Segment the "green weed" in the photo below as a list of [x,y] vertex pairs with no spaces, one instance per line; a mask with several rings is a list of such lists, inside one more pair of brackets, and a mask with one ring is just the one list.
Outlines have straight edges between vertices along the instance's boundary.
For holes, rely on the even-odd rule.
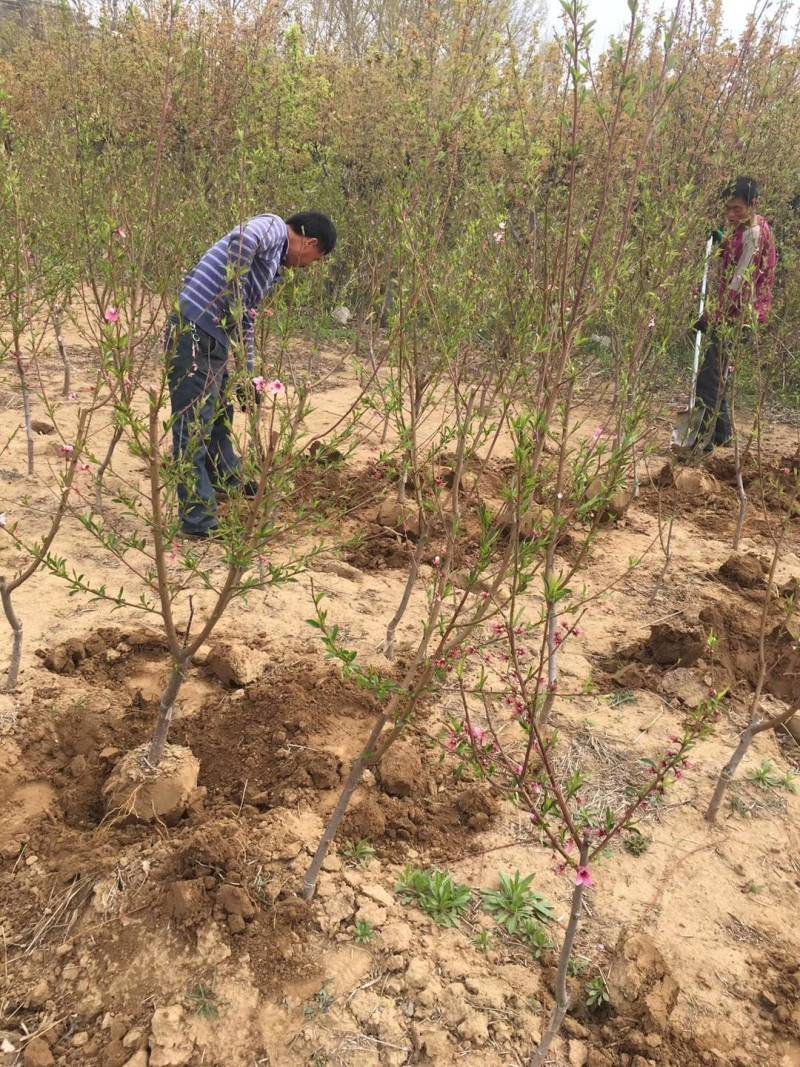
[[424,871],[416,868],[406,867],[397,886],[397,891],[404,903],[414,903],[443,927],[458,927],[461,917],[471,901],[471,891],[468,887],[455,883],[448,872],[436,870]]
[[515,934],[522,920],[532,918],[549,922],[553,916],[553,906],[539,894],[530,889],[533,879],[533,875],[522,878],[518,870],[513,876],[499,875],[500,889],[496,891],[485,891],[482,896],[485,909],[493,916],[498,924],[502,926],[511,934]]

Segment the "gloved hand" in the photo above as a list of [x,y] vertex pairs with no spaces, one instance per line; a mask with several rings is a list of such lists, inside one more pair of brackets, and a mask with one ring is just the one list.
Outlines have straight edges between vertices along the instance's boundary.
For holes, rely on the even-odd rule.
[[725,236],[724,232],[721,228],[717,228],[710,231],[708,235],[711,239],[714,246],[718,245],[724,240]]
[[692,328],[692,333],[697,332],[706,333],[708,326],[708,321],[707,314],[704,312],[694,324]]
[[236,386],[235,394],[241,410],[243,412],[247,410],[248,403],[248,399],[254,401],[256,407],[260,406],[262,399],[262,393],[254,386],[252,382],[248,382],[247,384],[241,383]]

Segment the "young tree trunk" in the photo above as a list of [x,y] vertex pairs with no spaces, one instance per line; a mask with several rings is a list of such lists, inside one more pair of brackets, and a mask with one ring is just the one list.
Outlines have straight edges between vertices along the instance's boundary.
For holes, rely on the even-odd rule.
[[26,374],[22,354],[19,345],[19,340],[15,337],[14,344],[14,354],[20,385],[23,407],[23,415],[27,446],[27,471],[30,476],[34,473],[34,440],[31,422],[30,400]]
[[[547,691],[539,718],[539,724],[542,728],[547,726],[555,701],[558,682],[558,645],[556,640],[558,624],[558,606],[556,602],[547,603],[546,632],[547,664],[548,682]],[[555,545],[551,544],[548,550],[545,568],[545,580],[551,580],[555,569],[554,565]]]
[[186,660],[173,661],[172,671],[167,686],[161,697],[156,725],[146,759],[149,766],[153,769],[157,768],[162,758],[174,711],[175,703],[180,689],[185,677],[186,665]]
[[721,772],[713,795],[705,816],[706,822],[715,823],[723,800],[729,786],[742,760],[756,735],[768,729],[774,729],[793,717],[800,706],[800,700],[795,700],[784,712],[760,721],[754,720],[742,733],[738,745],[731,758]]
[[733,550],[738,552],[748,507],[748,498],[743,484],[742,467],[742,457],[736,428],[734,391],[732,382],[731,389],[730,411],[731,415],[731,425],[734,447],[734,462],[736,478],[737,495],[739,502],[739,508],[733,541]]
[[23,632],[23,627],[14,611],[11,596],[11,591],[7,586],[4,580],[0,579],[0,595],[4,612],[12,631],[13,639],[12,652],[7,676],[6,691],[10,693],[15,692],[20,667]]
[[305,876],[303,888],[303,899],[308,902],[313,899],[319,874],[323,863],[349,805],[351,798],[361,779],[364,770],[371,758],[381,734],[388,720],[388,713],[384,711],[376,722],[364,747],[354,763],[343,788],[336,806],[327,824],[312,861]]
[[117,427],[114,431],[108,448],[105,456],[97,470],[95,477],[95,511],[102,514],[102,492],[104,475],[110,464],[115,450],[122,436],[123,431],[121,427]]
[[[530,1067],[540,1067],[544,1064],[554,1040],[557,1037],[570,1004],[570,1000],[566,985],[569,966],[578,930],[585,885],[581,883],[576,885],[573,891],[571,911],[560,955],[556,982],[555,1001],[547,1028],[530,1062]],[[588,844],[584,842],[581,846],[580,855],[580,865],[585,866],[588,854]]]
[[393,661],[395,653],[395,640],[396,630],[405,613],[416,582],[422,557],[427,544],[427,532],[422,530],[415,549],[405,587],[400,603],[394,616],[388,625],[384,645],[384,654],[388,660]]
[[394,299],[395,279],[391,273],[388,277],[381,309],[379,316],[379,325],[382,329],[386,328],[393,306]]
[[660,543],[664,556],[664,563],[654,586],[653,592],[651,596],[651,603],[654,603],[663,584],[673,556],[672,549],[672,539],[674,520],[674,516],[670,516],[665,539],[662,520],[661,509],[661,498],[659,492],[658,509],[658,530]]
[[71,368],[62,332],[63,322],[62,312],[60,308],[54,307],[52,312],[53,324],[58,349],[64,370],[64,375],[62,391],[62,396],[67,398],[71,389]]

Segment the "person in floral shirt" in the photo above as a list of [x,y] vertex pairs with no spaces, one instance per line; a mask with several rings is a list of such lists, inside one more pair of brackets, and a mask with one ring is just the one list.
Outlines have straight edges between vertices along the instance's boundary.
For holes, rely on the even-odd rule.
[[706,451],[730,444],[732,429],[726,391],[732,353],[737,346],[748,341],[754,331],[767,323],[773,297],[777,260],[775,241],[768,221],[756,212],[760,187],[755,179],[742,175],[729,184],[723,192],[727,221],[732,230],[722,237],[719,253],[719,272],[716,300],[709,316],[704,315],[697,327],[705,332],[710,327],[705,354],[697,382],[697,402],[703,413],[698,438]]

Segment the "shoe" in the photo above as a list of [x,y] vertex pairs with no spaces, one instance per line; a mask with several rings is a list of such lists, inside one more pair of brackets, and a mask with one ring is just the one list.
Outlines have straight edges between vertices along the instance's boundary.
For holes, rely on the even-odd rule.
[[254,481],[250,481],[242,483],[231,483],[217,487],[215,487],[215,494],[221,498],[227,498],[233,493],[240,492],[247,498],[254,499],[258,491],[258,483]]
[[197,541],[204,541],[221,542],[224,540],[218,527],[214,527],[204,531],[200,530],[190,531],[183,528],[181,536],[187,539]]

